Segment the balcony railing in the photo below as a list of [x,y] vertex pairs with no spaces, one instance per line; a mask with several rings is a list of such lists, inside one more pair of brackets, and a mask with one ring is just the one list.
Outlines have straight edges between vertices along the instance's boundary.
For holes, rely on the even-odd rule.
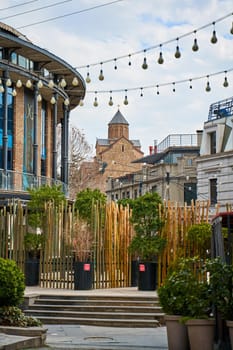
[[218,119],[220,118],[233,116],[233,98],[229,98],[231,99],[227,99],[219,101],[210,105],[209,111],[208,120]]
[[64,183],[59,180],[54,180],[54,179],[42,176],[36,176],[33,174],[28,173],[24,173],[8,170],[6,171],[2,169],[0,169],[0,191],[17,192],[28,192],[28,189],[38,188],[44,185],[48,185],[51,186],[56,185],[56,186],[60,185],[63,192],[67,197],[68,194],[68,186]]
[[158,152],[162,152],[168,148],[171,147],[175,146],[176,147],[183,146],[181,147],[188,146],[197,146],[197,134],[170,134],[163,140],[158,144],[157,150]]

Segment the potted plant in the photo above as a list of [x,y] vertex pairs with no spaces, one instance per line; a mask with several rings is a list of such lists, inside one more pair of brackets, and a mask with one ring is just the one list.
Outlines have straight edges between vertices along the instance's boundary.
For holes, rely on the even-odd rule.
[[73,265],[74,269],[74,290],[87,290],[92,288],[93,280],[93,270],[92,253],[93,239],[93,235],[90,228],[86,222],[82,220],[77,220],[74,225],[74,230],[73,239],[72,246],[73,244],[74,261]]
[[160,215],[162,207],[162,203],[161,199],[157,193],[146,193],[146,194],[134,200],[132,204],[132,215],[130,220],[134,227],[135,234],[129,246],[129,252],[135,256],[135,255],[139,258],[138,269],[138,290],[155,290],[157,285],[157,262],[158,256],[164,249],[166,241],[161,235],[161,230],[163,223]]
[[[196,349],[192,342],[192,330],[188,329],[187,325],[195,323],[195,329],[197,329],[196,324],[207,322],[208,328],[210,323],[213,328],[213,321],[209,321],[209,317],[211,310],[211,297],[209,287],[206,279],[202,274],[203,271],[198,258],[180,258],[170,269],[165,280],[158,290],[158,293],[161,306],[166,314],[165,319],[167,331],[169,350],[188,350],[190,345],[191,350]],[[195,342],[199,348],[210,349],[199,331],[198,335],[194,336],[196,337]],[[203,343],[200,347],[199,339]],[[209,332],[204,331],[204,335]]]
[[44,235],[29,232],[25,234],[24,239],[24,244],[26,256],[25,261],[25,280],[26,286],[34,286],[39,284],[39,280],[40,260],[41,251],[43,248],[45,243],[45,239]]

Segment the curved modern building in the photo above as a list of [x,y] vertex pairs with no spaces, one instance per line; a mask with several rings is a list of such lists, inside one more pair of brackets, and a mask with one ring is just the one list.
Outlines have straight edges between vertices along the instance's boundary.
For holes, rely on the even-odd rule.
[[[78,71],[60,58],[46,50],[35,45],[19,32],[11,27],[0,22],[0,200],[14,197],[23,198],[27,195],[27,189],[45,184],[51,185],[61,183],[66,194],[68,187],[68,135],[70,111],[79,105],[80,100],[85,97],[85,83]],[[61,124],[61,148],[57,151],[57,135],[56,130],[58,124]],[[58,159],[61,166],[58,179],[57,168]]]

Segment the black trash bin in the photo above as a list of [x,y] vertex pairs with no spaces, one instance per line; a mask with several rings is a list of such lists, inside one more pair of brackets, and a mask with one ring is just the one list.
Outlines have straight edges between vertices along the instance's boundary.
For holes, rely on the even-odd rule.
[[157,263],[155,262],[140,262],[138,265],[138,290],[150,291],[154,291],[156,289],[157,285]]
[[74,262],[74,289],[77,290],[87,290],[92,289],[93,277],[93,263],[91,262]]

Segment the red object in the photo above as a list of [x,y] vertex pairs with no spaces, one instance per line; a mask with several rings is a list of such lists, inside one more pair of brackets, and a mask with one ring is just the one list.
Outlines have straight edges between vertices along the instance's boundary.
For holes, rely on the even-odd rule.
[[139,271],[141,272],[145,272],[145,265],[143,264],[139,264]]
[[90,265],[91,264],[87,263],[83,265],[83,270],[86,271],[90,271]]

